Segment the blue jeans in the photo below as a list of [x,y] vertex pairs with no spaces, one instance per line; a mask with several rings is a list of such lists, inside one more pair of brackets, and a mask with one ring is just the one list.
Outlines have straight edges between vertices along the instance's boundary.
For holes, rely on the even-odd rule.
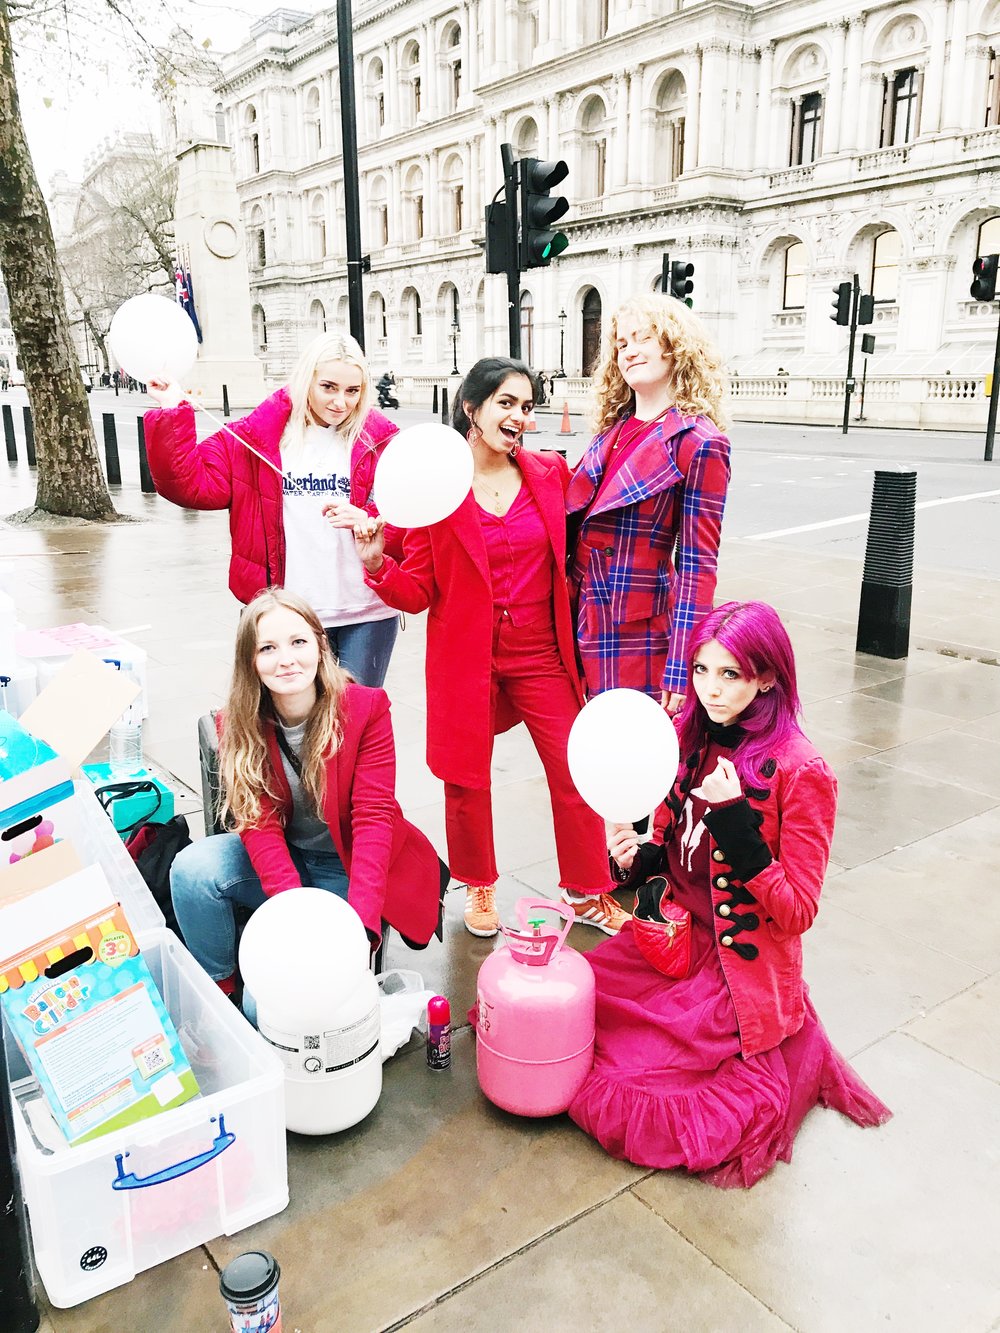
[[399,626],[399,616],[395,615],[389,618],[325,628],[334,655],[359,684],[371,687],[379,687],[383,685]]
[[[231,977],[236,968],[236,935],[234,903],[256,909],[267,899],[242,842],[236,833],[214,835],[193,843],[178,854],[173,863],[170,876],[172,900],[179,925],[188,949],[213,980],[220,981]],[[303,884],[333,892],[345,900],[348,896],[348,877],[337,852],[313,852],[289,846],[289,851]]]

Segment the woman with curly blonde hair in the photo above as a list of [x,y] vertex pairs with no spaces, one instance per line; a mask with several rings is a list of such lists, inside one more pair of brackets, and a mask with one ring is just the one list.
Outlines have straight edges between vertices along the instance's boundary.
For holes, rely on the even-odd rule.
[[730,450],[722,404],[726,383],[719,354],[699,319],[678,299],[654,294],[626,301],[612,316],[594,381],[596,434],[571,479],[566,506],[576,536],[570,572],[580,658],[588,693],[592,696],[615,687],[633,687],[655,696],[672,714],[681,707],[687,690],[687,645],[692,626],[712,609],[722,520],[730,472]]
[[409,943],[422,948],[438,928],[443,868],[426,837],[405,820],[395,797],[395,757],[388,698],[382,688],[359,686],[336,662],[317,613],[300,597],[283,589],[259,593],[243,611],[238,627],[232,679],[227,704],[218,718],[223,809],[234,832],[208,837],[183,850],[172,865],[171,888],[176,917],[190,951],[226,993],[235,986],[235,903],[254,908],[277,892],[305,884],[339,894],[357,911],[375,949],[380,942],[383,921],[395,926]]

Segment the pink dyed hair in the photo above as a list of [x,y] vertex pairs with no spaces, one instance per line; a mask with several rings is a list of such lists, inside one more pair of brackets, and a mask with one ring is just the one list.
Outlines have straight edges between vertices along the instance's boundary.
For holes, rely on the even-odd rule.
[[789,636],[776,611],[764,602],[726,602],[697,623],[691,637],[688,660],[689,691],[677,721],[682,758],[703,746],[707,733],[708,716],[694,691],[694,666],[699,650],[713,639],[732,655],[748,678],[774,673],[774,686],[766,692],[759,693],[738,718],[745,735],[733,753],[733,762],[742,780],[759,785],[762,775],[759,768],[791,735],[803,733],[798,720],[801,708],[797,687],[794,655]]

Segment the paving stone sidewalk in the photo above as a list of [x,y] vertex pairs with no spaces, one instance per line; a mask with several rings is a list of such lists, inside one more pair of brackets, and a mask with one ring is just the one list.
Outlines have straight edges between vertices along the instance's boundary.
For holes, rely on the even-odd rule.
[[[765,596],[784,614],[796,646],[808,732],[838,772],[842,794],[833,860],[818,922],[805,939],[806,973],[815,1003],[837,1045],[897,1114],[889,1126],[866,1132],[822,1109],[808,1116],[793,1157],[750,1192],[721,1192],[673,1173],[650,1173],[609,1159],[563,1117],[539,1124],[509,1117],[486,1104],[475,1086],[473,1035],[459,1031],[450,1073],[431,1073],[415,1044],[387,1064],[382,1101],[362,1126],[328,1139],[289,1138],[290,1206],[286,1212],[237,1236],[213,1241],[82,1307],[45,1311],[45,1333],[207,1332],[224,1327],[216,1270],[240,1251],[262,1244],[280,1258],[286,1333],[371,1333],[375,1330],[621,1330],[877,1329],[977,1333],[1000,1327],[996,1248],[1000,1227],[1000,947],[1000,908],[995,863],[1000,837],[1000,668],[919,646],[900,664],[854,654],[853,637],[861,570],[856,562],[731,541],[724,545],[719,596]],[[128,630],[149,653],[152,714],[145,733],[148,755],[197,787],[196,720],[224,691],[237,609],[225,588],[229,540],[225,514],[186,514],[156,498],[131,493],[120,501],[143,522],[40,532],[0,526],[0,587],[13,594],[29,627],[80,619]],[[546,789],[531,743],[521,727],[497,742],[495,800],[503,912],[523,893],[553,893],[557,881]],[[398,795],[410,816],[444,849],[442,789],[423,763],[423,623],[408,617],[388,678],[399,759]],[[922,576],[915,591],[914,642],[980,655],[1000,642],[997,587],[972,578]],[[419,969],[461,1018],[474,996],[476,969],[492,947],[461,929],[462,894],[450,894],[445,942],[413,955],[394,937],[390,963]],[[31,499],[15,471],[5,511]],[[577,926],[571,942],[586,949],[602,938]]]

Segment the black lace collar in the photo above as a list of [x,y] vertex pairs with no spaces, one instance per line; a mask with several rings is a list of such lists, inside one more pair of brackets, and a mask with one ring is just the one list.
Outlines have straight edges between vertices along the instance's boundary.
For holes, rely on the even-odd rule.
[[735,749],[745,735],[741,726],[736,722],[725,724],[715,722],[710,719],[706,719],[706,724],[708,740],[724,748]]

